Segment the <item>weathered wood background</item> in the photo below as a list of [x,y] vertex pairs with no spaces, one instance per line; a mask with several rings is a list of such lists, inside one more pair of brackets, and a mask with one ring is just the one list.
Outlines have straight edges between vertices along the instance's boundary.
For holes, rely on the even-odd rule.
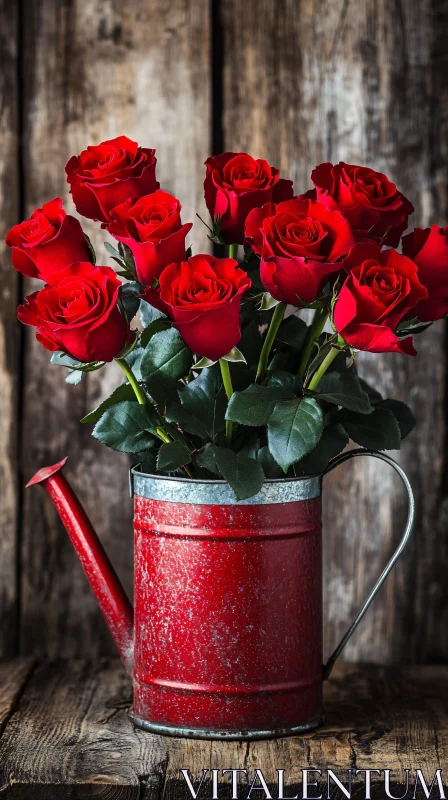
[[[2,100],[0,127],[0,206],[3,232],[46,200],[59,195],[71,206],[64,177],[64,162],[87,145],[123,133],[158,151],[158,175],[163,187],[182,198],[185,221],[204,211],[202,196],[203,162],[212,150],[239,149],[267,158],[294,179],[297,192],[308,189],[311,167],[324,160],[366,163],[387,172],[415,203],[414,225],[448,222],[448,8],[444,0],[175,0],[0,0],[0,81]],[[100,447],[77,420],[120,380],[113,367],[91,375],[77,387],[66,386],[58,369],[48,367],[48,357],[28,331],[21,331],[14,318],[17,301],[31,287],[11,269],[9,254],[2,247],[0,307],[0,654],[94,656],[114,651],[90,591],[53,510],[38,490],[23,492],[24,483],[38,467],[70,455],[68,473],[129,591],[132,585],[131,505],[127,492],[126,460]],[[398,456],[417,492],[418,516],[414,540],[346,651],[347,657],[380,661],[435,662],[448,660],[448,604],[447,481],[445,476],[446,338],[442,322],[420,339],[418,359],[395,356],[359,358],[362,372],[383,390],[410,403],[419,425]],[[325,643],[328,651],[340,637],[398,539],[406,515],[401,488],[385,466],[361,460],[328,477],[325,492],[326,602]],[[104,238],[96,226],[84,225],[99,249]],[[195,250],[206,245],[200,223],[195,234]]]

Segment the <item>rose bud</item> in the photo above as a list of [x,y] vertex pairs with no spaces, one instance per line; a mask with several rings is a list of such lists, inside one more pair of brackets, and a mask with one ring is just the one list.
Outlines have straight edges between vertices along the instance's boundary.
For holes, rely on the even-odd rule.
[[186,253],[185,242],[186,236],[192,227],[192,223],[182,224],[180,215],[181,203],[170,194],[161,190],[158,190],[137,200],[133,198],[114,208],[111,214],[113,220],[107,230],[118,240],[126,244],[132,251],[135,262],[137,277],[142,285],[152,287],[155,279],[159,278],[161,272],[169,264],[185,260]]
[[284,303],[300,306],[314,302],[317,298],[331,275],[341,271],[342,265],[337,261],[349,252],[354,243],[353,235],[348,223],[339,211],[330,211],[322,204],[302,196],[277,204],[267,204],[249,214],[246,223],[246,239],[261,257],[260,276],[265,287],[274,298]]
[[131,197],[140,197],[155,191],[159,186],[155,176],[156,165],[155,150],[138,147],[137,143],[123,135],[114,139],[106,141],[96,146],[90,146],[78,156],[73,156],[66,165],[67,179],[76,209],[82,216],[108,224],[111,220],[110,211],[115,207]]
[[372,242],[365,242],[355,245],[343,263],[348,274],[335,303],[333,321],[337,330],[347,343],[358,350],[366,350],[372,352],[398,352],[410,355],[416,355],[411,336],[400,341],[394,331],[399,323],[419,301],[427,297],[427,291],[418,279],[418,269],[412,260],[392,249],[382,250],[379,244]]
[[52,276],[71,264],[80,260],[84,261],[90,258],[90,251],[80,224],[76,218],[67,214],[63,208],[61,198],[55,198],[34,211],[30,218],[12,227],[6,235],[5,242],[12,250],[12,262],[15,269],[25,275],[31,277],[40,278],[48,283],[52,283]]
[[428,291],[428,297],[411,310],[413,315],[423,322],[435,321],[442,318],[448,311],[448,227],[442,228],[433,224],[431,228],[423,229],[416,228],[413,232],[402,238],[403,253],[414,261],[418,268],[418,278]]
[[261,159],[256,160],[246,153],[234,153],[230,152],[211,157],[206,162],[206,177],[204,183],[205,202],[213,220],[219,216],[221,233],[226,244],[236,243],[242,244],[244,240],[244,229],[246,217],[252,209],[259,207],[268,202],[278,202],[292,198],[293,194],[292,181],[280,178],[278,169],[270,166],[267,162]]
[[238,343],[241,337],[240,310],[242,295],[251,285],[251,281],[246,272],[239,268],[236,260],[229,258],[216,258],[210,255],[196,255],[179,264],[171,264],[160,275],[160,299],[164,305],[165,310],[182,336],[187,346],[195,353],[215,361],[224,356]]
[[415,210],[410,202],[385,175],[370,168],[340,162],[339,164],[324,163],[316,167],[310,176],[316,188],[316,198],[330,209],[339,208],[350,224],[357,241],[367,238],[395,247],[399,244],[400,238],[408,223],[408,216]]
[[120,282],[111,268],[102,266],[96,267],[86,262],[79,262],[60,272],[52,286],[46,286],[41,290],[27,297],[24,305],[19,306],[18,317],[21,322],[37,329],[36,337],[45,349],[52,351],[60,350],[77,360],[82,362],[99,361],[110,361],[120,353],[129,337],[129,328],[117,305]]

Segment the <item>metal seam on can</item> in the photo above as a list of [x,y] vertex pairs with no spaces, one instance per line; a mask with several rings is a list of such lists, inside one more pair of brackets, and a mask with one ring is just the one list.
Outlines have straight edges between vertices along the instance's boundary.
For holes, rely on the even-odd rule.
[[164,525],[154,522],[153,529],[149,520],[143,525],[134,522],[134,529],[135,533],[145,536],[168,537],[181,539],[196,538],[202,540],[207,539],[225,541],[264,541],[293,538],[320,534],[322,525],[300,529],[296,526],[283,526],[279,528],[269,527],[269,534],[255,527],[252,533],[245,529],[230,528],[218,531],[210,531],[200,527],[196,528]]
[[231,696],[240,695],[264,694],[277,693],[287,693],[312,687],[318,685],[323,681],[321,671],[316,677],[282,683],[274,684],[269,684],[232,686],[207,684],[198,684],[171,680],[167,680],[160,678],[145,678],[143,675],[138,677],[134,675],[134,680],[141,684],[163,690],[174,690],[186,693],[213,694],[223,694]]
[[135,466],[131,471],[133,476],[133,486],[134,494],[147,499],[184,504],[205,505],[226,505],[233,506],[275,504],[280,504],[315,499],[321,495],[321,476],[267,480],[258,493],[248,499],[237,501],[230,485],[224,481],[201,481],[150,475],[139,472]]

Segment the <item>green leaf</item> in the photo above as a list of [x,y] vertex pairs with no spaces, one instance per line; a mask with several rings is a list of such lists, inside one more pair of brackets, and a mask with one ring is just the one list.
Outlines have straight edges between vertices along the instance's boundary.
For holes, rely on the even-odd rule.
[[271,296],[269,292],[263,292],[258,308],[260,312],[270,310],[276,306],[280,301],[276,300]]
[[181,390],[180,399],[183,407],[194,419],[198,430],[189,432],[196,433],[201,428],[202,432],[197,434],[204,438],[209,438],[215,442],[217,435],[225,428],[225,414],[227,406],[227,400],[222,381],[219,367],[215,366],[209,369],[204,370]]
[[186,445],[181,442],[177,441],[162,444],[157,459],[157,470],[161,471],[164,470],[170,472],[174,471],[191,462],[191,455]]
[[65,383],[72,385],[76,385],[80,383],[82,379],[83,375],[83,371],[79,370],[69,370],[69,372],[65,379]]
[[146,382],[147,391],[153,401],[158,407],[161,413],[164,415],[166,408],[170,403],[178,401],[177,384],[177,380],[173,379],[163,373],[159,373],[148,380]]
[[58,352],[53,352],[50,361],[51,363],[56,365],[66,367],[72,370],[78,370],[88,372],[97,370],[104,366],[105,362],[101,361],[89,362],[81,362],[74,359],[62,351],[56,351]]
[[118,243],[118,250],[112,246],[109,242],[104,242],[104,246],[107,252],[111,255],[112,259],[122,267],[123,267],[126,274],[125,277],[129,275],[132,280],[136,279],[135,263],[132,252],[127,246],[122,243]]
[[276,341],[287,345],[296,351],[302,351],[309,329],[304,320],[293,314],[283,320],[280,326],[276,339]]
[[275,369],[269,374],[268,387],[277,387],[291,390],[295,394],[299,394],[302,392],[303,384],[301,378],[294,374],[285,370]]
[[164,414],[165,418],[169,423],[173,423],[180,427],[182,431],[192,434],[204,439],[208,438],[208,434],[201,420],[189,412],[178,402],[169,404],[166,409]]
[[382,396],[376,389],[369,385],[367,381],[362,378],[358,378],[361,387],[364,392],[368,394],[369,400],[372,405],[376,405],[383,400]]
[[222,476],[230,485],[234,491],[238,501],[251,497],[259,492],[264,482],[264,475],[262,467],[255,460],[239,454],[227,448],[221,448],[211,444],[207,444],[203,451],[198,454],[197,459],[198,464],[213,472]]
[[122,312],[129,323],[131,322],[138,310],[140,305],[141,299],[139,295],[140,289],[140,285],[135,282],[131,282],[122,285],[119,290],[119,302]]
[[277,403],[268,424],[268,446],[273,457],[286,473],[291,465],[297,462],[311,451],[318,443],[322,434],[324,425],[324,416],[321,408],[313,398],[304,397]]
[[143,380],[148,380],[155,376],[162,374],[175,379],[179,379],[188,374],[192,364],[192,354],[185,345],[178,331],[174,328],[170,328],[153,335],[144,351],[141,363],[141,372]]
[[342,452],[349,442],[349,437],[345,430],[341,424],[336,423],[331,425],[324,429],[321,439],[317,445],[300,463],[303,474],[308,475],[323,473],[326,469],[330,460],[335,456]]
[[368,394],[362,389],[354,366],[346,367],[341,371],[334,370],[326,372],[319,383],[318,390],[313,396],[326,401],[362,414],[372,414],[373,408],[369,400]]
[[141,368],[141,363],[143,355],[145,351],[143,348],[137,345],[125,356],[125,360],[132,370],[135,377],[138,381],[142,381]]
[[221,219],[219,213],[213,221],[213,228],[210,235],[207,237],[211,241],[217,244],[225,244],[222,234],[221,229]]
[[246,360],[244,356],[238,348],[234,347],[228,354],[222,357],[224,361],[239,363],[246,363]]
[[195,364],[194,362],[193,368],[194,370],[205,369],[210,367],[217,363],[217,362],[207,358],[208,357],[201,357]]
[[112,256],[116,258],[121,259],[121,255],[118,250],[114,247],[108,242],[104,242],[104,246],[107,252]]
[[286,350],[275,353],[268,365],[268,372],[272,373],[279,370],[294,373],[297,369],[297,354],[291,349]]
[[140,316],[142,324],[145,328],[157,319],[163,318],[164,319],[168,319],[162,312],[142,299],[140,307]]
[[134,257],[131,248],[123,242],[118,242],[118,250],[123,260],[128,261],[134,262]]
[[152,450],[141,452],[132,455],[135,460],[133,466],[137,466],[138,465],[141,471],[148,474],[155,474],[157,469],[157,454],[154,450]]
[[282,469],[274,459],[266,446],[261,447],[259,438],[255,437],[246,442],[239,451],[239,454],[258,461],[262,467],[266,478],[274,478],[285,477]]
[[146,348],[151,338],[157,333],[167,329],[171,327],[171,321],[166,317],[162,316],[153,320],[142,332],[140,341],[143,348]]
[[84,232],[83,231],[86,242],[89,250],[91,263],[94,265],[96,264],[96,254],[94,248],[90,239],[88,235]]
[[416,424],[416,420],[410,408],[403,402],[393,399],[385,399],[376,406],[379,408],[386,409],[392,412],[397,422],[400,429],[401,438],[403,439],[412,431]]
[[393,413],[389,409],[376,407],[370,415],[359,414],[343,408],[334,419],[342,425],[351,439],[363,447],[374,450],[385,450],[400,449],[401,440],[400,429]]
[[266,387],[255,384],[251,384],[244,392],[235,392],[232,396],[229,402],[226,415],[226,419],[234,421],[244,425],[253,426],[261,426],[267,424],[272,414],[277,403],[282,400],[289,400],[294,398],[294,394],[290,389],[286,389],[279,387]]
[[263,343],[258,324],[253,319],[249,323],[243,326],[242,335],[241,339],[239,343],[239,348],[248,364],[257,366]]
[[396,329],[396,333],[398,337],[403,337],[411,335],[415,335],[423,332],[429,328],[434,322],[429,322],[423,323],[416,317],[414,318],[402,320],[399,324]]
[[81,419],[81,423],[96,423],[109,408],[116,404],[127,400],[136,402],[136,398],[133,389],[129,383],[124,383],[116,388],[112,394],[91,412]]
[[260,448],[257,454],[257,460],[260,464],[266,477],[271,479],[283,477],[283,471],[279,464],[274,459],[267,446],[265,446]]
[[120,452],[133,453],[149,449],[155,445],[155,434],[158,423],[158,418],[156,414],[150,407],[130,401],[124,401],[109,408],[97,423],[93,431],[93,436],[107,446]]

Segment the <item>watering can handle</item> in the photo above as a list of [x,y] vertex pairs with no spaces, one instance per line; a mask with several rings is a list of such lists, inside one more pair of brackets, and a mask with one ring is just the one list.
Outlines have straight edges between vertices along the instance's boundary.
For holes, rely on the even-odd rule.
[[381,460],[392,466],[399,475],[406,489],[408,497],[408,515],[405,530],[401,542],[381,574],[369,595],[349,628],[323,668],[323,680],[328,679],[334,664],[363,617],[383,583],[397,561],[405,546],[413,529],[415,514],[415,502],[411,485],[403,469],[389,456],[380,452],[364,449],[357,449],[340,454],[331,460],[324,474],[327,474],[340,465],[357,456],[370,456]]

